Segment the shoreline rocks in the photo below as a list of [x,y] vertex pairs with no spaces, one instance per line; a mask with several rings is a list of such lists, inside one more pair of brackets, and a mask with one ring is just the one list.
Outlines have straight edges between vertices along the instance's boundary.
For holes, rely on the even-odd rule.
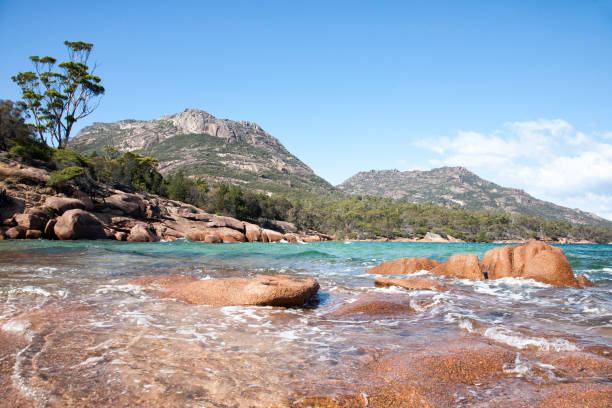
[[[484,280],[492,280],[507,277],[530,279],[551,285],[578,288],[593,285],[584,276],[580,276],[577,280],[565,255],[561,249],[536,240],[532,240],[521,245],[497,247],[486,251],[481,261],[473,254],[454,254],[444,262],[430,269],[431,274],[479,281]],[[368,273],[387,274],[393,275],[414,273],[417,265],[423,269],[429,265],[426,261],[433,262],[425,258],[402,258],[391,261],[387,261],[367,270]]]
[[[21,180],[9,180],[10,184],[0,182],[0,189],[6,188],[10,205],[4,205],[0,212],[0,239],[107,239],[132,242],[153,242],[181,238],[208,243],[260,242],[285,242],[296,243],[335,240],[334,237],[311,230],[300,230],[289,222],[271,220],[261,221],[267,228],[231,217],[210,214],[192,205],[144,193],[128,193],[117,190],[105,190],[98,186],[96,191],[89,194],[76,190],[66,196],[43,184],[14,187]],[[61,217],[73,210],[84,211],[78,216],[72,215],[71,221]],[[84,228],[85,223],[92,228]],[[102,225],[103,235],[98,224]],[[277,228],[283,231],[268,229]]]

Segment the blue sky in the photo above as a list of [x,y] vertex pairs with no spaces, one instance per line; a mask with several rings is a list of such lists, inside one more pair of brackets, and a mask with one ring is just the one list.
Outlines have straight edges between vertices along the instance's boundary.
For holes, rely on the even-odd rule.
[[34,54],[64,57],[63,40],[80,40],[95,43],[93,56],[107,91],[98,110],[79,125],[128,119],[149,119],[191,108],[203,109],[218,117],[257,122],[320,175],[335,185],[360,170],[397,168],[401,170],[433,168],[442,165],[462,165],[495,183],[524,189],[538,197],[612,217],[612,1],[580,1],[342,2],[122,1],[89,2],[0,0],[0,98],[18,99],[19,93],[9,76],[30,68],[28,56]]

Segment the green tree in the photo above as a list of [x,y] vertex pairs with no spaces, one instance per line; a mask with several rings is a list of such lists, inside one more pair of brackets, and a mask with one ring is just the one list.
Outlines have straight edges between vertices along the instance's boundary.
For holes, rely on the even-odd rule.
[[74,123],[90,114],[96,109],[105,90],[100,84],[101,80],[98,76],[94,75],[95,67],[90,68],[87,64],[94,44],[79,41],[75,42],[65,41],[69,56],[69,60],[58,64],[55,58],[48,56],[42,57],[34,56],[29,57],[34,66],[34,71],[21,72],[11,78],[21,89],[23,102],[34,123],[29,124],[37,133],[42,142],[62,148],[67,146]]

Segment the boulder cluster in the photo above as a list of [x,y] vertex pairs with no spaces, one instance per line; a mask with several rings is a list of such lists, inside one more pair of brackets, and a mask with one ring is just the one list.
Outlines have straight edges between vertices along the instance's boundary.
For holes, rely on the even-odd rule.
[[[481,261],[475,254],[454,254],[443,263],[425,258],[403,258],[384,262],[368,270],[368,273],[379,274],[404,275],[427,269],[431,274],[480,281],[490,279],[497,279],[508,277],[530,279],[552,285],[578,288],[593,285],[582,275],[575,277],[566,256],[560,248],[551,246],[540,241],[533,240],[521,245],[497,247],[487,251]],[[433,283],[413,282],[414,278],[410,279],[395,279],[379,278],[374,282],[378,286],[387,286],[391,285],[411,288],[426,285],[433,286]]]
[[230,217],[211,214],[191,205],[146,194],[136,194],[114,191],[111,195],[94,199],[78,191],[75,198],[53,195],[40,197],[36,205],[27,207],[25,200],[11,198],[9,209],[2,217],[0,228],[0,239],[36,239],[41,238],[67,240],[90,239],[109,239],[134,242],[151,242],[181,238],[211,243],[256,242],[279,242],[283,241],[292,243],[333,240],[331,236],[313,231],[300,231],[291,223],[271,220],[266,223],[267,228]]

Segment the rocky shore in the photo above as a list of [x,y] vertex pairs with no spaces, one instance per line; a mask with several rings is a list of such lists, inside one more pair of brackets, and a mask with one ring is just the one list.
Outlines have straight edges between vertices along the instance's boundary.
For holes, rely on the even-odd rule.
[[194,206],[145,193],[129,193],[100,186],[94,183],[85,191],[69,186],[60,190],[47,186],[50,172],[11,159],[5,155],[0,158],[0,239],[56,239],[65,240],[88,239],[108,239],[135,242],[150,242],[180,238],[211,243],[256,242],[308,242],[333,240],[334,237],[311,230],[300,230],[291,223],[271,220],[261,225],[232,218],[208,213]]

